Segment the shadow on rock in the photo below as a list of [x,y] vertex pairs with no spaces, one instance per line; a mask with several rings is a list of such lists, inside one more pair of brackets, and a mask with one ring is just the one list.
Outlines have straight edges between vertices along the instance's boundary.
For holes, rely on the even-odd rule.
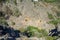
[[49,33],[50,33],[49,36],[60,36],[60,31],[58,31],[58,28],[54,28],[56,29],[52,29]]
[[[13,28],[0,25],[0,36],[8,35],[7,36],[9,37],[4,38],[7,40],[14,40],[19,37],[20,37],[20,31],[18,30],[14,30]],[[3,38],[0,40],[4,40],[5,39]]]

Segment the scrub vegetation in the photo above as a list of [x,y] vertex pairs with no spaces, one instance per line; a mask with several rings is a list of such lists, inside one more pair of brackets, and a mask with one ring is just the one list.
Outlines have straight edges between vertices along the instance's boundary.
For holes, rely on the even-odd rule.
[[36,27],[32,26],[28,26],[24,32],[28,37],[34,37],[32,36],[43,37],[48,35],[48,34],[46,30],[42,29],[41,30]]

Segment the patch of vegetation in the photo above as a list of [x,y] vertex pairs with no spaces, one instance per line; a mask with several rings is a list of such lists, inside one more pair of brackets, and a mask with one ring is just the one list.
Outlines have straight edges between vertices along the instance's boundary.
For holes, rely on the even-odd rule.
[[57,19],[60,24],[60,18],[57,18]]
[[54,25],[58,25],[56,24],[60,23],[60,18],[55,19],[57,20],[52,20],[48,22],[52,24]]
[[19,17],[19,13],[14,13],[14,16]]
[[13,16],[19,17],[21,14],[22,16],[21,11],[20,13],[18,9],[17,8],[14,14],[13,12]]
[[56,12],[56,13],[58,17],[54,16],[53,15],[48,13],[48,18],[50,19],[54,19],[50,21],[48,22],[56,26],[59,22],[60,24],[60,17],[59,19],[60,13],[60,12]]
[[50,19],[54,19],[53,15],[47,12],[49,20]]
[[58,6],[58,9],[60,9],[60,5],[56,5]]
[[46,40],[57,40],[57,37],[46,36]]
[[41,0],[41,1],[49,3],[60,3],[60,0]]
[[12,22],[12,25],[15,25],[15,22]]
[[57,25],[58,24],[58,20],[53,20],[48,23],[50,23],[54,25]]
[[0,24],[4,25],[8,25],[8,24],[5,18],[5,14],[1,11],[0,12]]
[[[56,26],[59,22],[60,24],[60,18],[58,18],[49,13],[48,14],[48,18],[50,19],[54,19],[48,22]],[[60,13],[57,13],[58,16],[60,16]]]
[[23,0],[20,0],[21,3]]
[[41,29],[41,30],[33,26],[28,26],[25,32],[24,31],[25,35],[27,35],[29,37],[35,36],[38,37],[43,37],[48,35],[49,34],[45,31],[47,30]]
[[4,17],[5,15],[6,14],[2,14],[4,13],[0,11],[0,17]]
[[7,20],[6,22],[5,18],[1,17],[0,20],[0,24],[4,25],[8,25]]
[[14,13],[14,16],[18,17],[23,14],[19,13]]
[[55,13],[58,15],[56,16],[60,17],[60,11],[59,11]]
[[56,2],[56,0],[43,0],[46,2],[53,3],[51,2]]
[[17,1],[15,0],[14,1],[15,5],[17,5]]

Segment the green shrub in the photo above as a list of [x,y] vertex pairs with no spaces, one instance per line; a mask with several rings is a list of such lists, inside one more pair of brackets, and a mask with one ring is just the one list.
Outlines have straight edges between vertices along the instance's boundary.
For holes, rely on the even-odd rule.
[[49,13],[47,13],[48,15],[49,20],[50,19],[54,19],[53,15]]
[[49,3],[56,2],[56,0],[44,0],[44,1]]
[[48,36],[48,34],[46,30],[42,29],[41,31],[40,29],[40,33],[42,33],[43,37],[46,36]]
[[52,24],[54,25],[58,25],[56,24],[60,23],[60,18],[55,19],[57,20],[52,20],[48,22]]
[[15,5],[17,5],[17,1],[15,0],[14,1]]
[[54,25],[57,25],[58,24],[58,20],[53,20],[51,21],[48,22]]
[[40,0],[48,3],[60,3],[60,0]]
[[[54,25],[58,25],[56,24],[60,23],[60,18],[57,18],[56,16],[55,19],[53,15],[48,13],[48,18],[50,19],[54,19],[48,22]],[[59,11],[57,14],[58,17],[60,16],[60,15]]]
[[54,40],[54,37],[48,36],[46,36],[46,40]]
[[30,36],[42,37],[47,36],[49,34],[46,32],[47,31],[43,29],[41,30],[36,27],[32,26],[28,26],[25,32],[26,33],[28,33],[28,36],[32,37]]
[[59,24],[60,22],[60,18],[57,18],[58,22]]
[[19,17],[19,13],[14,13],[14,16]]
[[55,13],[58,15],[56,16],[60,17],[60,11],[59,11]]

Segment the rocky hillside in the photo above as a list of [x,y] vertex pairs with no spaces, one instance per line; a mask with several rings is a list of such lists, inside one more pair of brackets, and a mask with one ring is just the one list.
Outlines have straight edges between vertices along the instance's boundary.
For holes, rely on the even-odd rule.
[[[56,32],[54,31],[52,32],[51,36],[48,36],[49,35],[49,31],[50,31],[54,29],[55,30],[58,27],[59,29],[58,30],[60,31],[59,29],[60,29],[60,3],[59,3],[60,1],[59,0],[0,0],[0,24],[5,25],[10,27],[13,28],[14,30],[18,30],[21,31],[20,35],[23,35],[20,37],[16,39],[14,39],[14,40],[25,40],[26,39],[26,40],[30,40],[31,39],[31,40],[35,40],[36,39],[36,40],[39,40],[40,39],[40,40],[55,40],[55,39],[59,39],[59,35],[58,36],[56,36],[56,38],[55,38],[55,36],[54,37],[50,37],[53,36],[53,33]],[[40,33],[41,32],[42,34],[39,34],[40,36],[38,36],[38,34],[36,35],[36,33],[35,32],[37,32],[38,31],[38,33]],[[27,34],[28,37],[27,38],[25,34]],[[58,35],[60,32],[57,32]],[[36,31],[32,31],[32,29]],[[30,33],[29,31],[31,31],[31,34]],[[46,34],[43,34],[43,33],[46,33]],[[43,36],[43,37],[40,37],[40,36]],[[10,40],[13,40],[13,39],[10,39]],[[32,37],[29,36],[31,35]],[[35,29],[34,27],[36,27]],[[33,34],[35,35],[33,36]],[[30,37],[29,39],[28,37]],[[9,33],[9,32],[6,32]],[[27,29],[25,30],[25,29]],[[27,30],[29,30],[27,31]],[[45,38],[45,37],[47,37]],[[50,38],[48,39],[48,38]],[[2,26],[3,27],[3,26]],[[31,26],[32,26],[32,27]],[[30,27],[31,27],[31,28]],[[45,31],[44,30],[45,30]],[[34,33],[33,33],[34,32]],[[43,33],[42,32],[43,32]],[[48,33],[48,34],[47,34]],[[46,35],[47,34],[47,35]],[[37,37],[38,36],[38,37]],[[58,37],[58,38],[57,37]],[[7,40],[7,39],[6,39]],[[8,40],[9,40],[9,39]]]

